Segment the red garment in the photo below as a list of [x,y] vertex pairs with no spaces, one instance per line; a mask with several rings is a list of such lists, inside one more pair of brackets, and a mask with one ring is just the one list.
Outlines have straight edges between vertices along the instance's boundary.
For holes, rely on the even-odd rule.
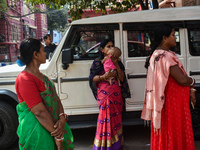
[[45,88],[44,81],[43,83],[40,79],[33,75],[25,71],[22,71],[18,76],[15,83],[15,88],[17,93],[18,99],[19,97],[19,102],[21,102],[25,101],[29,108],[31,108],[41,102],[42,102],[42,100],[40,94],[42,92],[46,90]]
[[153,126],[151,121],[151,150],[195,150],[194,139],[192,125],[189,103],[190,88],[189,86],[185,87],[184,87],[180,85],[175,81],[173,77],[169,76],[169,78],[166,86],[165,93],[166,98],[164,106],[162,110],[161,124],[161,128],[159,132],[155,132]]

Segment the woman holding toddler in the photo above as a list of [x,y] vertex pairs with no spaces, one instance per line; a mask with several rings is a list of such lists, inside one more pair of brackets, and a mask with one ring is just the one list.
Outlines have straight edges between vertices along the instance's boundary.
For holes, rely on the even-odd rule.
[[[99,57],[95,59],[92,65],[90,70],[90,74],[89,78],[90,86],[94,95],[97,100],[99,107],[99,114],[97,122],[97,128],[93,148],[93,150],[100,150],[105,149],[109,150],[113,149],[118,150],[123,150],[123,138],[122,131],[123,133],[122,124],[122,112],[124,103],[122,99],[130,97],[130,93],[127,81],[125,75],[125,69],[122,63],[118,57],[122,55],[115,52],[116,48],[119,53],[119,49],[113,46],[113,41],[110,39],[106,39],[100,43]],[[110,63],[112,67],[108,70],[109,66]]]

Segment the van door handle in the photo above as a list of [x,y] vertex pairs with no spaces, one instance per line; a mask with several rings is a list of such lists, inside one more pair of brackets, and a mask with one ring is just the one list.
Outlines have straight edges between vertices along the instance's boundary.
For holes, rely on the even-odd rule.
[[60,99],[63,100],[68,98],[68,95],[65,93],[60,93],[59,96]]
[[190,71],[189,75],[190,73],[190,76],[195,75],[200,75],[200,71]]
[[142,78],[146,78],[147,75],[145,74],[129,74],[128,73],[127,78],[130,79]]

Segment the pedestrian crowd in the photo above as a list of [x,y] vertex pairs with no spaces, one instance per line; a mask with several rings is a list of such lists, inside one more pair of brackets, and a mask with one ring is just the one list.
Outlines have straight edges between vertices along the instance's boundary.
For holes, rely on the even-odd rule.
[[[196,102],[194,84],[195,86],[195,78],[188,76],[181,62],[176,54],[170,49],[176,45],[175,29],[170,24],[160,24],[155,28],[154,35],[154,39],[152,43],[153,54],[147,58],[145,65],[147,72],[147,77],[145,90],[144,103],[141,117],[146,122],[150,121],[151,127],[151,150],[195,150],[189,102],[194,106]],[[15,86],[18,98],[20,103],[17,105],[17,109],[19,124],[17,131],[19,138],[19,146],[20,150],[52,150],[72,150],[74,149],[72,132],[67,123],[68,117],[64,110],[60,99],[56,92],[53,81],[39,70],[40,65],[46,62],[57,46],[52,43],[52,37],[48,34],[44,36],[45,48],[40,40],[29,38],[21,42],[20,49],[20,55],[18,62],[20,66],[26,65],[24,70],[19,74],[16,80]],[[93,145],[93,150],[125,150],[124,145],[122,119],[122,114],[125,110],[125,100],[131,96],[125,72],[125,68],[120,59],[121,50],[114,46],[114,41],[108,38],[101,41],[99,51],[99,56],[94,60],[90,69],[89,82],[90,87],[97,102],[99,107],[96,132]]]

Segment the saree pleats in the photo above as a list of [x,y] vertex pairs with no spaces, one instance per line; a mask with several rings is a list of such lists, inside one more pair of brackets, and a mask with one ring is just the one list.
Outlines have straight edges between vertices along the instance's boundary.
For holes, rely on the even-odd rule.
[[[54,139],[51,135],[39,122],[35,116],[30,110],[25,102],[24,102],[17,104],[17,109],[19,124],[17,131],[17,133],[19,137],[19,149],[22,150],[57,150]],[[59,117],[58,110],[58,105],[57,100],[58,100],[54,85],[53,85],[52,81],[48,79],[49,78],[45,76],[45,83],[46,91],[40,93],[41,96],[44,104],[47,109],[55,122],[57,121]],[[73,140],[73,136],[70,128],[69,127],[67,123],[65,123],[65,129],[63,145],[63,149],[66,150],[72,150],[74,149]]]
[[97,122],[97,127],[96,134],[93,147],[93,150],[122,150],[123,148],[123,138],[122,131],[123,133],[122,124],[122,114],[121,114],[123,107],[123,102],[121,92],[121,87],[119,87],[118,83],[119,82],[115,81],[110,86],[108,82],[103,82],[99,83],[97,90],[97,97],[98,97],[97,101],[99,105],[99,114]]

